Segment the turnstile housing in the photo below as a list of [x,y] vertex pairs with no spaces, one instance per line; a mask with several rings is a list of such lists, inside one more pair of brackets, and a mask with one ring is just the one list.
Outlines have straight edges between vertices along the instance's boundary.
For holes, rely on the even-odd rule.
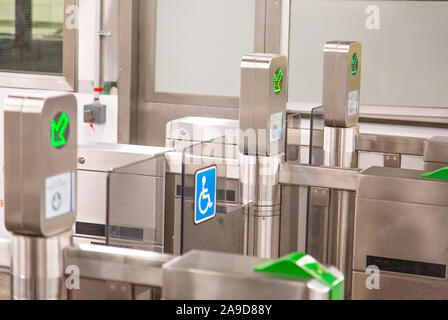
[[[448,284],[446,272],[448,257],[448,188],[448,181],[422,178],[420,171],[391,168],[373,167],[362,172],[359,178],[356,203],[352,299],[448,299]],[[370,274],[365,271],[368,266],[377,266],[380,271],[380,289],[367,289],[366,282]]]

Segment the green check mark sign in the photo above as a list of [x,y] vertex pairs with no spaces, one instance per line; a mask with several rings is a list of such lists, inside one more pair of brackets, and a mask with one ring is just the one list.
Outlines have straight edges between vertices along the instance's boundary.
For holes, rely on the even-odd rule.
[[[59,148],[64,146],[67,144],[68,134],[68,128],[70,120],[66,113],[62,112],[61,114],[60,112],[59,120],[56,121],[54,118],[51,122],[51,146],[55,148]],[[55,118],[59,117],[57,115]]]

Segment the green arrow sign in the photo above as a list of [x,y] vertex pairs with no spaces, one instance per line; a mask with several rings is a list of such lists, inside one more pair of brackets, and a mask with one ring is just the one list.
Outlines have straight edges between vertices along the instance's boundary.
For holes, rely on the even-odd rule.
[[67,144],[68,134],[68,127],[70,120],[66,113],[62,112],[60,116],[58,121],[57,124],[54,118],[51,122],[51,143],[52,147],[57,148],[63,147]]
[[284,74],[282,69],[278,69],[275,73],[273,79],[273,92],[278,95],[282,92],[283,86],[283,82]]
[[354,55],[352,57],[350,65],[351,73],[352,75],[356,75],[356,74],[358,71],[359,58],[357,54],[358,53],[354,53]]

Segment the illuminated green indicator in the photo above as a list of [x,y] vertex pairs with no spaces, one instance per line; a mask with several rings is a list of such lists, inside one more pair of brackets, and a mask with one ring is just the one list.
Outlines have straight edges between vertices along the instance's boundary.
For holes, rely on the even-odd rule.
[[[68,127],[70,120],[66,113],[62,112],[60,116],[58,121],[57,124],[54,118],[51,122],[51,143],[52,147],[57,148],[63,147],[67,144],[68,134]],[[54,117],[57,118],[58,116]]]
[[355,76],[358,71],[359,58],[357,54],[358,53],[354,53],[351,60],[351,74]]
[[284,75],[283,71],[280,67],[274,74],[273,85],[273,92],[278,95],[282,92]]

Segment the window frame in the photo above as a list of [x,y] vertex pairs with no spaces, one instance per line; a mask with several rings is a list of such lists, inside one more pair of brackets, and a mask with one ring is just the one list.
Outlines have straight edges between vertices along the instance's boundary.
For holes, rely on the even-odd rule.
[[64,0],[63,49],[63,74],[55,76],[53,75],[44,75],[14,72],[0,72],[0,87],[26,89],[61,91],[74,92],[77,88],[77,28],[68,29],[65,22],[68,16],[67,9],[71,6],[78,8],[78,0]]

